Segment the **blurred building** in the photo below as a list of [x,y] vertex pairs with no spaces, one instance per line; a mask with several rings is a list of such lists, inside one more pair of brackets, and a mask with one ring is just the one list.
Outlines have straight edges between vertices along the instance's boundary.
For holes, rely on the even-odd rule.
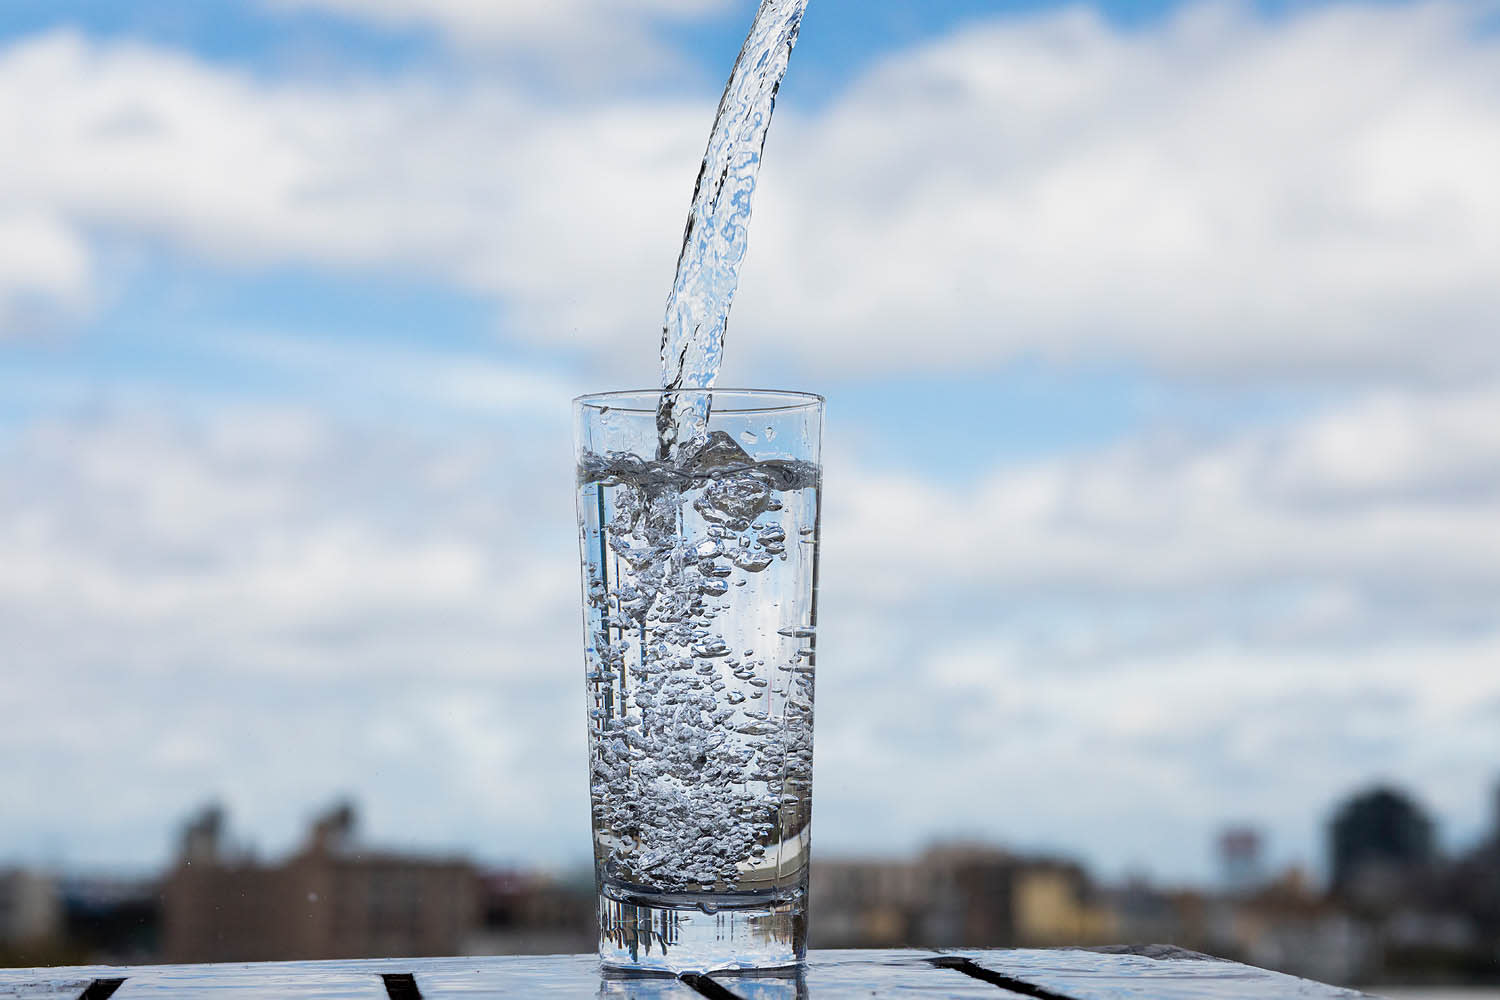
[[44,943],[59,938],[63,929],[63,911],[59,882],[50,875],[18,869],[0,870],[0,945],[7,950]]
[[1245,893],[1258,887],[1266,879],[1263,864],[1263,844],[1261,834],[1249,826],[1235,826],[1225,830],[1219,835],[1217,850],[1222,888],[1229,893]]
[[172,962],[317,959],[460,954],[479,919],[479,890],[476,872],[468,862],[457,858],[415,856],[363,849],[355,839],[356,819],[353,807],[344,803],[316,820],[303,847],[281,864],[266,865],[226,844],[222,810],[211,806],[185,826],[178,860],[164,882],[163,958]]
[[885,947],[903,946],[913,940],[930,898],[921,867],[909,859],[819,859],[815,853],[810,874],[809,905],[811,916],[809,932],[812,946],[822,948]]
[[1407,900],[1386,922],[1386,962],[1399,968],[1442,969],[1453,979],[1500,978],[1500,786],[1496,786],[1491,829],[1477,844],[1441,867],[1440,874]]
[[0,966],[30,966],[103,963],[122,964],[151,960],[157,955],[160,920],[159,886],[154,880],[93,876],[56,876],[47,872],[11,870],[0,872]]
[[1433,821],[1404,793],[1382,786],[1354,796],[1339,808],[1330,826],[1331,883],[1334,894],[1358,906],[1379,909],[1389,907],[1405,896],[1414,885],[1430,875],[1435,856]]
[[1114,915],[1117,942],[1176,944],[1188,948],[1194,940],[1192,929],[1200,926],[1203,920],[1203,898],[1201,894],[1181,891],[1166,891],[1156,888],[1143,876],[1134,876],[1120,886],[1100,892],[1100,903]]
[[[1297,868],[1266,878],[1260,837],[1246,827],[1228,829],[1215,840],[1224,878],[1217,889],[1162,889],[1139,877],[1107,889],[1094,883],[1083,866],[1065,859],[1022,855],[983,844],[949,843],[912,858],[841,859],[818,854],[811,871],[811,945],[818,948],[928,946],[1062,946],[1112,943],[1170,944],[1334,983],[1500,983],[1500,791],[1497,787],[1493,827],[1469,849],[1447,859],[1437,854],[1432,824],[1411,800],[1390,789],[1369,790],[1342,803],[1327,830],[1332,886],[1324,892]],[[0,873],[0,959],[19,964],[187,962],[472,954],[587,953],[595,944],[595,899],[590,870],[566,877],[513,869],[478,872],[464,859],[373,851],[359,844],[354,808],[341,804],[317,819],[300,849],[279,863],[265,863],[229,840],[223,810],[210,806],[183,827],[176,862],[161,881]]]
[[922,943],[936,945],[1007,945],[1043,947],[1060,944],[1105,943],[1114,935],[1114,914],[1097,904],[1091,882],[1082,866],[1074,862],[1050,858],[1024,857],[987,847],[956,845],[929,850],[919,862],[934,892],[933,905],[922,928]]
[[573,878],[559,879],[548,875],[515,870],[499,870],[486,873],[479,879],[480,921],[467,938],[464,954],[507,955],[576,954],[593,951],[597,945],[596,914],[597,899],[591,870],[585,870]]
[[814,861],[811,876],[812,945],[816,947],[963,946],[1043,946],[1108,941],[1117,926],[1113,912],[1100,904],[1085,871],[1075,863],[1053,859],[1024,857],[983,845],[948,845],[929,850],[916,860]]
[[1248,892],[1239,892],[1206,903],[1205,920],[1193,945],[1198,950],[1326,982],[1349,982],[1357,979],[1369,968],[1375,952],[1375,938],[1370,929],[1352,916],[1336,900],[1317,890],[1301,870],[1294,868]]
[[1489,832],[1484,842],[1486,846],[1500,847],[1500,781],[1497,781],[1492,791],[1491,808],[1491,823]]
[[62,886],[64,941],[77,961],[110,964],[126,964],[152,961],[159,955],[162,913],[161,886],[157,879],[81,876],[63,879]]

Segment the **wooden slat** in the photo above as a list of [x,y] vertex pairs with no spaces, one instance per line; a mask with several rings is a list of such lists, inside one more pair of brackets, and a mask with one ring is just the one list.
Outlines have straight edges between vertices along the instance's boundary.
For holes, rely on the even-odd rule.
[[32,975],[9,980],[0,979],[0,1000],[58,1000],[62,998],[76,1000],[91,983],[95,977],[69,974],[64,969],[60,975],[48,976],[48,970],[25,970]]
[[875,996],[900,998],[945,997],[960,1000],[1194,1000],[1283,1000],[1352,1000],[1361,994],[1169,948],[1154,948],[1141,953],[1105,953],[1084,950],[1014,951],[849,951],[813,953],[801,973],[717,974],[694,987],[669,976],[639,977],[600,973],[595,957],[472,958],[172,966],[111,969],[0,970],[0,1000],[77,1000],[95,978],[125,978],[115,1000],[390,1000],[383,976],[395,976],[401,993],[409,977],[424,1000],[514,1000],[528,997],[588,1000],[724,1000],[726,994],[740,1000],[842,1000]]
[[914,950],[891,951],[822,951],[811,954],[805,974],[808,997],[814,1000],[878,996],[883,997],[944,997],[962,1000],[1028,1000],[1023,996],[931,964],[934,952]]
[[949,954],[965,958],[984,968],[1076,1000],[1265,1000],[1269,998],[1300,998],[1304,1000],[1356,1000],[1365,994],[1174,949],[1156,949],[1145,954],[1116,951],[1104,952],[1079,949],[954,951]]
[[158,967],[130,971],[127,980],[110,1000],[274,1000],[389,1000],[380,976],[368,971],[334,967],[319,963],[269,963],[252,965],[214,965]]
[[598,960],[595,956],[537,957],[508,957],[460,960],[450,959],[413,962],[415,978],[424,1000],[516,1000],[523,997],[556,998],[611,998],[615,1000],[700,1000],[695,993],[671,977],[638,977],[625,982],[601,976]]

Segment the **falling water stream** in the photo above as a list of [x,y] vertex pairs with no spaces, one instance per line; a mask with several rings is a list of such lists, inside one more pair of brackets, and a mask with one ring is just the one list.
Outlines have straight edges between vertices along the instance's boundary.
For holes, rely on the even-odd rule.
[[692,391],[713,387],[721,365],[725,332],[747,247],[753,197],[776,98],[797,38],[808,0],[763,0],[721,99],[694,192],[673,287],[668,300],[661,343],[662,389],[657,416],[660,459],[674,458],[700,447],[707,436],[709,394]]

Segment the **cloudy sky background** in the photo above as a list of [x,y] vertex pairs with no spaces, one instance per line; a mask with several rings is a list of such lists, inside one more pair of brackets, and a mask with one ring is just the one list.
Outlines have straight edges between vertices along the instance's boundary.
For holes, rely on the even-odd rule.
[[[829,397],[816,806],[820,851],[895,854],[955,834],[1078,854],[1107,876],[1142,870],[1172,881],[1212,876],[1211,836],[1227,821],[1261,824],[1276,862],[1320,863],[1322,827],[1339,796],[1374,779],[1407,784],[1460,847],[1483,830],[1500,759],[1500,11],[1495,3],[1237,3],[813,0],[773,132],[722,383],[820,390]],[[580,391],[652,385],[661,310],[711,112],[753,8],[747,0],[138,0],[6,0],[0,27],[0,860],[139,870],[164,861],[176,822],[208,797],[224,800],[241,835],[274,854],[336,793],[358,798],[371,840],[558,866],[587,857],[583,695],[567,398]]]

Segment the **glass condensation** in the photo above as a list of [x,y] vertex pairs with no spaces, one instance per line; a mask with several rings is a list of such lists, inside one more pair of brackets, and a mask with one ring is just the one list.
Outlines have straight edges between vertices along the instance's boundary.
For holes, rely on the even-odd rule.
[[655,392],[584,398],[578,403],[578,506],[583,567],[591,802],[596,874],[600,895],[601,955],[608,965],[686,970],[769,967],[796,963],[804,953],[811,808],[817,586],[821,474],[818,458],[822,400],[797,394],[714,390],[707,439],[676,459],[656,459]]

